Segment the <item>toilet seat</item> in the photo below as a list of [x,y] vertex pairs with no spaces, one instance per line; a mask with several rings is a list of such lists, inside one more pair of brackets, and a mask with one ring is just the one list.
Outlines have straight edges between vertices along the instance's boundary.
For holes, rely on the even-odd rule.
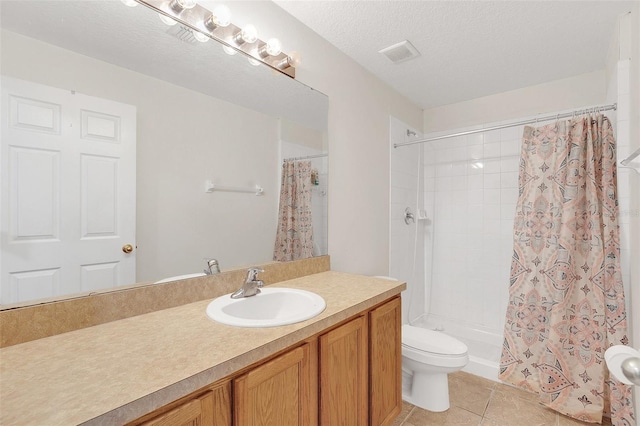
[[467,355],[468,349],[466,345],[458,340],[441,332],[413,326],[406,324],[402,326],[402,346],[411,349],[428,353],[435,355],[459,357]]

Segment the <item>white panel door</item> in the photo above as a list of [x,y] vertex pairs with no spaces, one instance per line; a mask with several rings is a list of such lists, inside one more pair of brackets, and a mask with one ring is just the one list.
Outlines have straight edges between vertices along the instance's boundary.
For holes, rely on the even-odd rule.
[[126,254],[122,247],[129,244],[135,248],[136,128],[136,109],[132,106],[3,76],[1,82],[2,87],[0,173],[1,180],[0,213],[1,240],[0,283],[0,303],[5,304],[96,290],[135,282],[135,251]]

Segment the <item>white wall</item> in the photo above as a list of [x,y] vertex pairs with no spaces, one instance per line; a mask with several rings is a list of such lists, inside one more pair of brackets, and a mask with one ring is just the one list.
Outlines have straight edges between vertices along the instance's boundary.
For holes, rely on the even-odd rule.
[[517,121],[518,118],[544,113],[554,113],[558,111],[571,109],[580,106],[597,104],[605,99],[607,86],[605,76],[605,71],[601,70],[581,75],[493,95],[427,110],[424,113],[424,129],[425,133],[483,124],[493,122],[508,120]]
[[329,96],[329,239],[329,253],[331,257],[332,269],[370,275],[388,275],[389,239],[388,227],[389,221],[389,116],[393,115],[415,128],[422,128],[422,110],[394,91],[332,45],[271,2],[239,1],[229,5],[234,15],[234,24],[250,19],[260,31],[260,38],[279,37],[283,42],[283,52],[298,51],[302,53],[302,63],[295,73],[297,79]]
[[[2,74],[137,106],[137,247],[137,281],[148,281],[181,274],[201,272],[205,265],[203,258],[216,257],[223,269],[271,260],[275,238],[278,194],[278,119],[155,79],[13,33],[2,32]],[[243,186],[259,184],[265,188],[265,196],[259,197],[250,194],[218,192],[204,193],[204,183],[207,178],[220,185]]]

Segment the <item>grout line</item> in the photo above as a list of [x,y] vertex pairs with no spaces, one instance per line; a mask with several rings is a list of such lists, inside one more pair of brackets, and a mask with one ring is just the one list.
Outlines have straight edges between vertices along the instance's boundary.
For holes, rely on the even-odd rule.
[[495,388],[492,388],[491,391],[489,398],[482,413],[481,417],[484,419],[487,409],[489,405],[490,404],[495,392]]
[[412,405],[412,407],[409,411],[407,415],[405,416],[400,425],[401,426],[403,426],[407,420],[411,415],[415,409],[416,407]]

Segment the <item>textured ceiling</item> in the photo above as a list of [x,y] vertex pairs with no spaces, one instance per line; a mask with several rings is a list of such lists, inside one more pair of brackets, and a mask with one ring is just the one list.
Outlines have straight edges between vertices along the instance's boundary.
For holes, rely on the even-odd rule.
[[[277,4],[398,91],[425,109],[458,102],[598,70],[604,69],[607,54],[618,16],[630,10],[633,1],[330,1],[294,1],[276,0]],[[407,39],[422,53],[419,58],[395,65],[377,51]]]

